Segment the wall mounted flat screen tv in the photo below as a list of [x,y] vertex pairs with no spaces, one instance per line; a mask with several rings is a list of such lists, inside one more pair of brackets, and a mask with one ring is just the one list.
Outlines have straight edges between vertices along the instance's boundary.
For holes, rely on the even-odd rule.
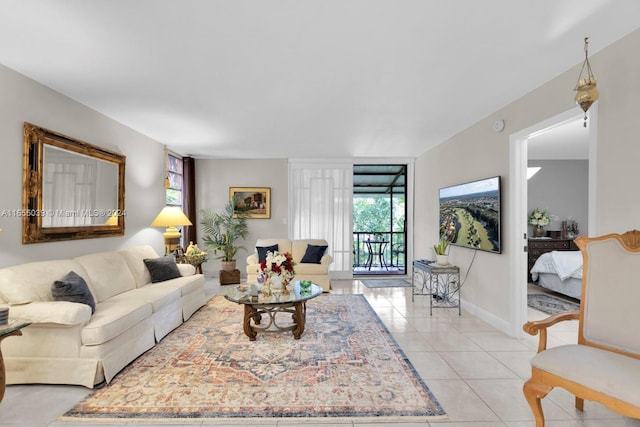
[[500,224],[501,214],[501,194],[500,176],[497,176],[439,189],[440,236],[448,239],[453,245],[492,252],[501,254],[501,228]]

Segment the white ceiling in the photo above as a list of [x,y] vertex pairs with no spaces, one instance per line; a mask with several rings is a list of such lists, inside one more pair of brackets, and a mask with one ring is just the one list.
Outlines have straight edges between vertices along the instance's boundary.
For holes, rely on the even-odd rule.
[[[583,61],[583,38],[589,35],[591,55],[640,26],[640,0],[119,0],[0,0],[0,63],[161,142],[178,153],[203,158],[415,157]],[[573,88],[567,88],[567,97],[573,97]]]

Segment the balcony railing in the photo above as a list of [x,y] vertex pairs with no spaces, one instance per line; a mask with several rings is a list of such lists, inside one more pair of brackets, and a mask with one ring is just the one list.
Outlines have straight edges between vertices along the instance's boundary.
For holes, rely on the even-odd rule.
[[[405,232],[377,232],[355,231],[353,234],[353,266],[354,270],[359,267],[369,267],[369,261],[372,267],[388,267],[403,273],[406,271],[406,263]],[[375,242],[383,241],[387,242],[382,248],[382,260],[385,265],[381,265],[378,253],[371,253],[366,241]],[[378,251],[378,247],[371,246],[374,251]]]

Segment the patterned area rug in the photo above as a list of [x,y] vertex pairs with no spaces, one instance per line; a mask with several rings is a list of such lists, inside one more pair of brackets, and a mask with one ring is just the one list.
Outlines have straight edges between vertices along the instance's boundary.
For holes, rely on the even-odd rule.
[[383,421],[425,420],[445,417],[442,408],[363,296],[324,294],[308,302],[306,328],[300,340],[294,340],[291,332],[258,334],[256,341],[250,342],[242,330],[243,308],[217,295],[188,321],[127,367],[106,386],[95,391],[57,421],[130,422],[136,421],[180,423],[195,419],[223,422],[255,420],[273,423],[274,418],[307,420],[337,417],[361,420],[374,418]]
[[528,306],[544,313],[551,315],[563,312],[576,311],[580,311],[580,305],[577,303],[559,298],[551,295],[539,294],[528,294]]
[[401,279],[394,278],[392,279],[358,279],[368,288],[374,288],[395,287],[411,287],[411,283],[410,283],[405,280]]

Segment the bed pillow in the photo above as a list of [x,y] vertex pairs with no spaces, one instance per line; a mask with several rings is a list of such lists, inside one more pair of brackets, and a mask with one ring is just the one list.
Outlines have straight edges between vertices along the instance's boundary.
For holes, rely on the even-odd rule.
[[300,262],[303,263],[309,263],[320,264],[322,258],[328,246],[324,245],[323,246],[317,245],[312,245],[308,244],[305,253]]
[[73,271],[70,271],[61,279],[54,281],[51,287],[51,293],[54,301],[61,301],[74,302],[89,305],[91,308],[92,315],[95,311],[95,300],[89,289],[87,284],[83,278]]
[[180,277],[182,276],[177,266],[175,258],[170,255],[148,259],[143,259],[144,262],[150,274],[152,283],[156,283]]
[[257,252],[258,254],[259,262],[261,262],[265,260],[267,256],[268,252],[277,252],[279,247],[278,244],[275,244],[271,246],[261,247],[256,247]]

